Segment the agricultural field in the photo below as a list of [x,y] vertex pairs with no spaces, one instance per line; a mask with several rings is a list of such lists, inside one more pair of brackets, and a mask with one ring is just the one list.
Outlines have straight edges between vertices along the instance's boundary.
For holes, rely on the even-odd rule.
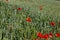
[[0,0],[0,40],[60,40],[60,0]]

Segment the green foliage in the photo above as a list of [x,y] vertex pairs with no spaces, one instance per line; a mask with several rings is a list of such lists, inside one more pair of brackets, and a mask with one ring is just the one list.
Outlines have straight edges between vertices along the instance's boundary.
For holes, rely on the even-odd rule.
[[[59,27],[58,23],[60,20],[60,16],[56,13],[57,14],[52,14],[51,12],[51,14],[46,12],[46,13],[42,10],[41,12],[41,9],[38,13],[37,10],[32,11],[34,10],[30,9],[30,7],[27,8],[27,11],[25,7],[21,7],[22,9],[23,10],[19,11],[16,9],[20,7],[20,6],[17,5],[13,7],[13,5],[1,2],[0,3],[0,28],[2,31],[0,35],[2,36],[1,39],[2,40],[4,39],[2,38],[6,38],[7,39],[8,37],[8,40],[30,40],[34,39],[35,40],[37,37],[37,32],[42,32],[43,34],[51,32],[53,32],[54,35],[57,31],[58,31],[59,33],[60,31],[59,32],[58,30],[58,25]],[[55,27],[53,27],[48,23],[52,21],[53,21],[57,24]],[[29,17],[31,18],[32,22],[28,22],[27,23],[26,18]],[[53,39],[54,40],[55,40],[55,35]],[[22,0],[22,1],[23,1],[24,0]]]

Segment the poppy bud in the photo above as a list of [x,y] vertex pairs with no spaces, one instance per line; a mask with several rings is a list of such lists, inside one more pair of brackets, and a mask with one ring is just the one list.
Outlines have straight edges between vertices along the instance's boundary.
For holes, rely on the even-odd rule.
[[26,18],[27,23],[28,22],[31,22],[31,18],[27,17],[29,18]]
[[52,26],[55,26],[55,22],[50,22],[51,27]]

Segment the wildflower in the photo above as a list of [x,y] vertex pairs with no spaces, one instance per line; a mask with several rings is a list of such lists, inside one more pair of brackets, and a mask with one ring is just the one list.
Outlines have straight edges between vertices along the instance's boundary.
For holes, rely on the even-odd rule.
[[50,32],[49,36],[51,39],[53,35],[52,32]]
[[23,8],[18,8],[19,11],[23,10],[21,9]]
[[60,24],[60,22],[57,23]]
[[51,21],[53,22],[50,22],[51,27],[52,26],[55,26],[55,22]]
[[50,35],[46,34],[45,33],[44,38],[48,38],[49,36]]
[[60,22],[58,22],[59,27],[60,29]]
[[58,33],[55,34],[56,37],[60,37],[60,34]]
[[45,34],[44,37],[46,40],[48,40],[49,36],[48,34]]
[[27,18],[26,19],[27,22],[31,22],[31,18],[29,17]]
[[41,34],[43,33],[38,32],[37,35],[38,37],[43,38],[45,37]]

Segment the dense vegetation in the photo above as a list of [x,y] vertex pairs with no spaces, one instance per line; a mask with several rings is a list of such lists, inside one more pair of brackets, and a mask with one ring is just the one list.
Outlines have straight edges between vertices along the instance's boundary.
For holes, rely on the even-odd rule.
[[[59,15],[60,11],[60,7],[58,6],[53,5],[49,4],[48,3],[48,8],[46,4],[46,7],[44,3],[42,5],[42,2],[40,6],[39,4],[35,5],[37,4],[34,5],[32,2],[29,6],[29,4],[25,5],[27,4],[21,5],[23,4],[18,5],[20,4],[16,5],[12,4],[9,3],[9,4],[5,2],[0,2],[0,40],[60,40],[60,37],[59,39],[60,36],[58,36],[54,35],[58,33],[60,34],[60,13]],[[37,34],[40,34],[41,32],[44,36],[46,34],[47,35],[49,35],[51,33],[52,38],[47,36],[47,39],[46,37],[45,39],[46,36],[43,37],[45,38],[42,38]],[[23,2],[22,0],[21,2]],[[31,5],[33,4],[33,6]],[[37,6],[39,5],[39,7]]]

